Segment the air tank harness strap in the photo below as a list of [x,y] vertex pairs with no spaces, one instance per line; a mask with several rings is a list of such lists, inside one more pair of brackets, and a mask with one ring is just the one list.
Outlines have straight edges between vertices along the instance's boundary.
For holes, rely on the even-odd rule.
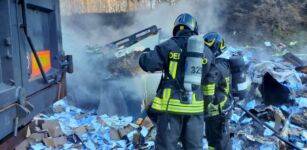
[[191,52],[187,52],[183,54],[184,56],[189,57],[196,57],[203,58],[204,56],[204,54],[203,53]]

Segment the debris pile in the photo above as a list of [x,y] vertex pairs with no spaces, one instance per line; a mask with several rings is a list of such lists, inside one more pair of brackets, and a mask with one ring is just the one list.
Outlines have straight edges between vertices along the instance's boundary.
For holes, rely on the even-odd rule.
[[[266,61],[262,61],[252,58],[259,58],[252,54],[243,52],[248,64],[247,72],[251,82],[249,93],[245,100],[236,102],[236,104],[242,106],[265,124],[275,129],[275,132],[254,121],[250,115],[235,106],[233,113],[230,119],[230,126],[232,138],[232,145],[234,150],[249,149],[271,150],[284,149],[293,149],[287,145],[275,136],[276,134],[300,148],[307,148],[307,86],[306,64],[291,53],[287,53],[281,56],[274,57],[274,60]],[[85,111],[70,105],[64,100],[60,100],[52,106],[53,113],[49,114],[41,114],[35,117],[32,123],[33,127],[29,128],[29,132],[26,140],[16,147],[17,150],[28,149],[38,150],[45,149],[87,149],[91,150],[98,149],[154,149],[155,130],[153,124],[149,118],[135,120],[133,117],[124,117],[101,115],[97,115],[95,110],[91,111]],[[112,74],[132,76],[141,72],[136,67],[137,61],[130,61],[138,56],[140,52],[136,51],[121,58],[119,63],[111,63],[108,69],[113,70]],[[208,148],[204,138],[204,149]],[[266,43],[269,47],[272,43]],[[121,71],[127,71],[125,74]]]
[[[298,147],[303,148],[307,148],[306,126],[307,108],[300,108],[296,106],[283,105],[279,107],[273,106],[272,105],[268,106],[262,104],[255,100],[253,100],[245,104],[239,103],[247,109],[254,115],[258,117],[262,122],[270,126],[276,130],[280,136],[286,139]],[[246,147],[252,149],[262,149],[263,146],[270,147],[271,150],[283,149],[292,148],[287,146],[272,134],[276,134],[272,130],[263,127],[258,123],[253,121],[251,117],[236,107],[231,117],[231,129],[234,134],[233,142],[233,146],[238,148],[234,149],[241,149],[237,147]],[[307,101],[307,99],[305,98],[305,104]]]
[[84,111],[73,106],[68,105],[65,100],[61,100],[53,105],[53,113],[50,115],[40,114],[33,119],[32,125],[28,130],[27,139],[16,147],[17,150],[30,149],[34,150],[57,149],[67,150],[74,149],[87,149],[91,150],[102,149],[152,149],[154,145],[153,138],[155,133],[153,130],[153,124],[148,118],[135,120],[134,122],[133,117],[121,117],[115,116],[111,117],[104,115],[99,116],[94,113],[96,111]]
[[307,75],[302,72],[297,71],[296,67],[305,65],[303,61],[296,57],[292,53],[288,53],[280,57],[276,57],[271,61],[256,61],[250,62],[248,72],[252,83],[250,89],[248,96],[245,100],[237,102],[237,105],[242,106],[252,114],[260,119],[264,124],[268,125],[277,131],[276,133],[253,120],[251,116],[238,108],[235,108],[230,120],[230,126],[233,138],[233,149],[237,150],[246,149],[274,150],[281,149],[294,149],[273,135],[275,134],[292,143],[297,147],[302,149],[307,147],[307,139],[306,135],[307,131],[307,94],[306,82],[303,82]]

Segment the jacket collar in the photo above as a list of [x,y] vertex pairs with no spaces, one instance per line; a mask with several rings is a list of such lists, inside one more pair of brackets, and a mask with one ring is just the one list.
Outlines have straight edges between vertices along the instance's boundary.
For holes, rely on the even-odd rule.
[[190,37],[188,36],[196,35],[195,32],[192,31],[187,29],[183,29],[185,30],[179,30],[176,34],[176,36],[185,36]]

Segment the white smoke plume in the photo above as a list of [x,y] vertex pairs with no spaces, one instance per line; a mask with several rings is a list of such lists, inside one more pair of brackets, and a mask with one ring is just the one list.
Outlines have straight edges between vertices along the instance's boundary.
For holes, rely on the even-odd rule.
[[96,54],[94,55],[86,53],[86,45],[103,45],[128,35],[152,25],[156,25],[161,28],[164,34],[171,36],[174,21],[177,16],[182,13],[189,13],[193,15],[197,18],[201,32],[215,31],[222,27],[224,23],[222,19],[218,17],[221,9],[223,9],[223,3],[213,0],[204,1],[200,0],[193,0],[189,1],[181,1],[175,5],[171,5],[167,3],[159,5],[156,9],[141,9],[135,12],[131,12],[130,15],[124,15],[124,17],[118,17],[114,16],[111,20],[114,24],[120,24],[117,28],[111,25],[107,25],[109,20],[103,17],[99,14],[83,15],[79,15],[67,17],[62,17],[62,26],[64,50],[69,54],[73,54],[75,73],[68,76],[68,80],[69,96],[75,104],[79,104],[86,108],[97,108],[100,99],[105,107],[101,113],[127,115],[136,114],[129,111],[136,109],[139,111],[141,102],[144,96],[143,81],[139,79],[141,77],[121,78],[119,80],[110,82],[105,80],[110,74],[107,69],[108,59],[102,55]]
[[[106,56],[98,54],[90,54],[86,53],[86,45],[96,45],[101,46],[153,25],[156,25],[162,29],[163,34],[171,37],[174,20],[180,13],[190,13],[197,19],[201,34],[211,31],[217,31],[222,33],[226,38],[226,43],[232,39],[226,37],[231,37],[233,33],[229,34],[225,33],[225,28],[227,27],[226,20],[222,14],[227,7],[227,3],[223,0],[182,0],[173,5],[167,3],[159,5],[154,9],[143,9],[125,14],[87,14],[62,17],[62,26],[64,50],[69,54],[73,54],[75,71],[74,74],[68,76],[68,80],[69,94],[75,103],[81,104],[86,108],[97,108],[100,100],[104,105],[102,113],[124,115],[129,115],[137,113],[140,109],[140,104],[144,97],[143,81],[138,77],[121,78],[116,81],[109,81],[105,80],[110,74],[106,67],[109,62]],[[241,46],[240,43],[232,42],[232,46]],[[251,32],[257,33],[257,28],[251,29]]]

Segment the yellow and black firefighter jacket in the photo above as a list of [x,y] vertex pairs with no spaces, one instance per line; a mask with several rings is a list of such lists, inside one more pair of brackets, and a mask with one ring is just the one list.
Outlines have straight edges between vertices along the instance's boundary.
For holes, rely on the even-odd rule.
[[208,115],[213,116],[219,115],[224,108],[228,108],[228,107],[231,103],[231,88],[231,75],[229,61],[226,59],[220,58],[216,58],[215,61],[205,79],[204,83],[202,87],[204,95],[205,104],[206,112]]
[[[185,103],[184,98],[184,93],[185,95],[183,84],[184,79],[185,59],[185,53],[187,49],[187,44],[188,38],[194,34],[194,33],[187,30],[182,30],[177,33],[177,35],[162,43],[156,46],[154,50],[147,52],[145,52],[140,56],[139,63],[142,69],[149,72],[162,71],[164,75],[162,75],[159,87],[158,87],[156,96],[152,103],[151,110],[159,112],[164,112],[176,114],[203,114],[204,110],[204,106],[203,95],[201,86],[195,86],[193,94],[193,98],[192,103]],[[203,64],[202,74],[203,78],[210,68],[211,63],[214,57],[210,50],[206,48],[203,55]]]

